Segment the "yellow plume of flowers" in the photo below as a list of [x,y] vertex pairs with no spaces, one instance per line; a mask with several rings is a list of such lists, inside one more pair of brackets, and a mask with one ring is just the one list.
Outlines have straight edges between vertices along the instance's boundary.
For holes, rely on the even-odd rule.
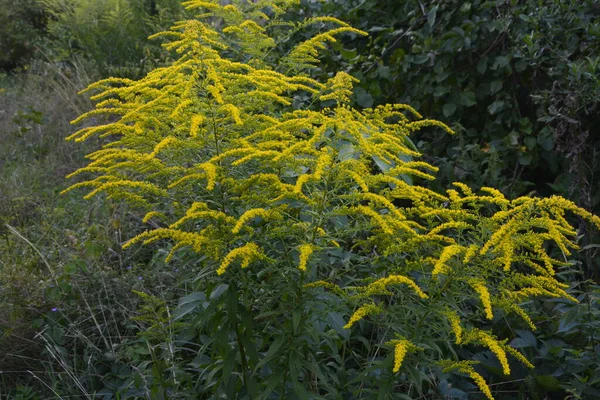
[[360,320],[369,315],[378,314],[382,312],[381,308],[372,303],[370,304],[366,304],[358,308],[353,314],[346,325],[345,324],[344,329],[349,329]]
[[309,258],[315,250],[315,246],[311,244],[303,244],[298,247],[299,255],[299,262],[298,269],[302,271],[306,271],[307,267],[307,263]]
[[224,258],[216,272],[220,275],[224,274],[229,266],[237,259],[241,259],[241,268],[245,268],[249,266],[251,262],[252,262],[262,257],[262,253],[259,247],[254,243],[248,243],[241,247],[231,250]]
[[416,346],[411,342],[407,340],[403,339],[398,339],[385,343],[389,345],[394,346],[394,363],[393,367],[392,372],[395,373],[399,372],[405,357],[409,352],[414,352],[418,350],[424,350]]
[[472,365],[476,363],[471,361],[459,361],[443,360],[438,363],[442,366],[444,374],[455,370],[461,373],[467,374],[476,384],[479,388],[482,393],[490,400],[495,400],[488,385],[485,380],[480,374],[476,372]]

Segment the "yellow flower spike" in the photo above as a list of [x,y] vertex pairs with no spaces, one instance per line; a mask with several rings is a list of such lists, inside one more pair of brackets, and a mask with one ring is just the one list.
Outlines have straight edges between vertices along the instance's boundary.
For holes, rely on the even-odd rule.
[[270,218],[273,214],[273,210],[268,210],[261,208],[252,209],[248,210],[241,215],[236,224],[232,230],[232,234],[238,234],[246,223],[254,218],[261,217],[265,219]]
[[86,195],[84,199],[88,200],[97,194],[103,191],[110,192],[114,189],[122,189],[131,188],[138,189],[144,192],[155,195],[160,196],[168,196],[166,191],[151,183],[147,182],[134,181],[126,180],[121,180],[119,181],[113,181],[105,183]]
[[314,252],[315,248],[316,247],[311,244],[303,244],[298,247],[299,255],[299,262],[298,269],[299,269],[304,272],[307,270],[307,263],[309,258],[312,254]]
[[452,185],[453,185],[461,189],[461,190],[465,196],[473,196],[474,194],[470,187],[465,184],[461,182],[453,182]]
[[241,258],[241,268],[246,268],[250,263],[256,259],[260,258],[262,254],[260,248],[254,243],[248,243],[241,247],[231,250],[224,258],[222,262],[217,270],[217,275],[221,275],[225,273],[230,264],[234,262],[237,258]]
[[388,294],[387,287],[390,286],[400,284],[404,284],[408,286],[413,289],[418,296],[422,299],[426,299],[428,298],[427,294],[423,292],[419,286],[411,279],[405,276],[399,275],[390,275],[390,276],[383,278],[369,284],[366,288],[365,294],[367,295]]
[[194,138],[197,137],[201,126],[205,120],[204,116],[200,115],[195,115],[191,117],[190,128],[190,137]]
[[455,336],[455,343],[458,345],[462,343],[462,333],[463,331],[460,318],[456,312],[452,311],[448,311],[443,314],[448,318],[448,319],[451,325],[452,330]]
[[313,288],[325,288],[330,290],[340,296],[345,296],[346,294],[343,289],[342,289],[337,285],[329,282],[323,281],[317,281],[304,285],[304,287],[308,289]]
[[156,217],[164,217],[164,213],[157,211],[151,211],[147,213],[146,214],[141,221],[144,223],[146,223],[152,219]]
[[527,368],[534,369],[534,365],[522,354],[518,351],[512,347],[508,345],[504,345],[503,348],[510,354],[527,367]]
[[399,372],[405,357],[408,352],[414,352],[418,350],[424,350],[421,348],[416,346],[408,340],[402,339],[397,339],[387,342],[386,344],[394,346],[394,360],[393,373]]
[[155,157],[162,150],[166,148],[170,145],[177,142],[176,138],[172,136],[167,136],[157,144],[154,148],[153,152],[149,154],[149,158]]
[[464,251],[463,247],[459,245],[451,245],[445,247],[442,252],[439,258],[435,264],[432,272],[432,276],[435,277],[440,274],[446,274],[450,269],[447,263],[454,256],[459,254]]
[[228,112],[231,116],[233,120],[236,125],[243,125],[243,122],[240,117],[240,112],[239,108],[232,104],[227,104],[220,107],[224,110]]
[[401,341],[401,342],[396,344],[394,348],[394,362],[393,373],[395,373],[399,372],[400,368],[405,357],[407,353],[407,347],[406,343],[403,342],[405,341]]
[[466,229],[473,228],[472,225],[462,221],[450,221],[452,222],[447,222],[439,225],[433,229],[427,234],[429,235],[433,235],[437,234],[442,231],[448,229]]
[[532,320],[523,309],[516,304],[511,300],[510,304],[508,307],[509,309],[520,317],[526,322],[531,329],[532,331],[536,331],[537,329],[536,325],[534,324]]
[[350,176],[358,185],[363,191],[364,192],[369,192],[369,188],[367,184],[363,178],[357,173],[353,171],[344,171],[344,173]]
[[469,283],[478,294],[481,301],[484,307],[485,312],[487,320],[492,320],[493,318],[492,306],[491,301],[490,294],[484,282],[477,280],[471,280]]
[[209,162],[206,162],[199,165],[198,164],[198,168],[200,168],[204,170],[206,174],[207,184],[206,189],[210,191],[214,189],[216,183],[217,177],[217,167],[213,164]]
[[385,234],[392,235],[394,234],[394,232],[389,225],[385,220],[383,216],[376,211],[366,206],[356,206],[350,210],[355,211],[369,217],[377,223],[381,228]]
[[459,361],[443,360],[439,363],[442,367],[444,373],[448,373],[456,369],[459,373],[467,374],[476,384],[479,388],[482,393],[486,396],[488,400],[495,400],[488,385],[484,378],[478,373],[474,369],[472,365],[478,363],[474,361]]
[[398,208],[394,206],[392,202],[383,196],[377,194],[371,193],[360,193],[358,197],[372,202],[380,204],[387,208],[391,212],[400,220],[406,220],[406,218]]
[[297,180],[294,188],[294,192],[299,194],[302,193],[302,189],[304,184],[308,182],[312,177],[312,175],[308,174],[303,174],[299,176]]
[[472,368],[466,368],[460,371],[466,373],[475,383],[479,388],[484,395],[490,400],[495,400],[488,385],[484,378]]
[[501,365],[503,370],[504,375],[510,375],[510,368],[506,354],[502,344],[495,339],[495,338],[483,331],[479,331],[478,333],[480,343],[487,347],[491,352],[495,354]]
[[511,267],[514,256],[514,245],[511,240],[507,237],[505,241],[499,246],[503,254],[500,260],[503,265],[503,272],[509,272]]
[[367,316],[381,313],[383,310],[379,307],[372,303],[366,304],[358,308],[353,314],[348,322],[344,327],[344,329],[350,329],[354,324],[362,319]]
[[470,245],[465,253],[465,255],[463,259],[463,264],[468,264],[476,255],[479,249],[478,246],[473,244],[474,245]]
[[424,127],[438,127],[442,129],[451,135],[456,134],[450,127],[443,123],[439,121],[435,120],[424,119],[407,124],[407,128],[412,131],[416,131],[421,129]]

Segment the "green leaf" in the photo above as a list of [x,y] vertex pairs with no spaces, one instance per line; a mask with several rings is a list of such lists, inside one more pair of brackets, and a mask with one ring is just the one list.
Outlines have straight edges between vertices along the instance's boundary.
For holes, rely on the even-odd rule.
[[255,368],[255,371],[267,363],[277,355],[285,341],[285,336],[281,336],[277,337],[271,345],[268,351],[263,359],[259,362]]
[[498,101],[493,102],[487,109],[489,113],[493,115],[500,111],[504,108],[504,101],[500,100],[496,100]]
[[380,169],[382,172],[387,173],[388,171],[396,166],[394,162],[386,162],[383,160],[378,156],[372,156],[373,160]]
[[364,88],[358,87],[355,90],[355,95],[356,103],[360,106],[364,108],[368,108],[372,107],[373,103],[373,99],[371,95]]
[[443,113],[445,117],[449,117],[455,113],[457,107],[456,104],[452,103],[446,103],[443,107]]
[[202,292],[194,292],[180,299],[177,307],[174,312],[174,320],[178,320],[192,311],[201,304],[206,301],[206,295]]
[[339,50],[339,52],[345,60],[349,61],[353,59],[357,56],[358,53],[357,53],[356,49],[348,50],[343,48]]
[[553,132],[548,129],[545,128],[540,134],[537,138],[537,142],[543,149],[547,151],[551,151],[554,147],[555,143],[555,138],[553,134]]
[[427,22],[430,27],[433,27],[436,21],[437,11],[439,7],[438,4],[431,9],[427,16]]
[[476,68],[479,73],[483,75],[487,69],[488,57],[487,56],[480,58],[480,60],[479,60]]
[[301,400],[309,400],[309,394],[302,384],[298,383],[300,382],[295,381],[293,385],[294,387],[294,392],[298,397]]
[[378,76],[383,79],[387,80],[391,80],[390,66],[379,66],[377,69]]
[[340,313],[336,312],[327,312],[327,323],[341,336],[345,339],[349,338],[350,331],[344,328],[346,322]]
[[535,376],[535,382],[547,391],[556,391],[561,389],[561,384],[558,378],[555,377],[550,375],[538,375],[540,376]]
[[526,146],[528,150],[533,150],[536,146],[537,141],[535,137],[529,136],[524,139],[525,146]]
[[532,157],[530,153],[520,153],[518,159],[519,164],[523,165],[524,166],[530,165],[532,160]]
[[512,347],[519,348],[533,347],[537,347],[537,341],[535,336],[532,332],[523,330],[517,330],[519,337],[512,340],[510,344]]
[[387,399],[391,392],[391,388],[392,384],[390,380],[386,380],[379,388],[378,393],[377,400],[383,400]]
[[[271,393],[274,391],[277,386],[281,385],[283,372],[281,369],[276,369],[274,373],[269,376],[266,382],[266,387],[262,390],[262,394],[261,399],[265,400],[271,397]],[[276,398],[283,398],[282,394]]]
[[461,93],[460,97],[460,101],[462,105],[469,107],[475,105],[476,103],[476,98],[474,93],[470,91],[469,92],[465,92]]
[[234,368],[236,357],[236,352],[231,349],[230,349],[226,356],[223,364],[222,381],[223,382],[227,382],[230,378]]
[[506,56],[500,56],[496,57],[491,67],[489,67],[493,70],[495,70],[499,68],[503,68],[507,66],[509,63],[509,58]]
[[302,309],[298,308],[297,308],[292,311],[292,319],[293,331],[295,335],[297,333],[301,318],[302,314]]
[[495,94],[501,90],[503,86],[503,84],[502,80],[496,80],[491,82],[490,83],[490,93],[491,95]]
[[221,284],[219,285],[213,289],[209,297],[210,300],[213,300],[219,297],[220,296],[228,289],[229,285],[227,284]]

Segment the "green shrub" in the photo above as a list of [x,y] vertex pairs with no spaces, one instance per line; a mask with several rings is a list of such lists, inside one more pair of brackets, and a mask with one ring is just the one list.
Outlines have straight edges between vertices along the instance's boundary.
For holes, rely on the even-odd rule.
[[46,21],[46,17],[43,10],[35,0],[2,0],[0,3],[0,71],[11,71],[19,67],[23,67],[29,62],[35,51],[35,45],[39,43],[41,37],[45,31]]
[[[110,122],[84,127],[69,138],[80,142],[94,136],[111,139],[103,148],[89,155],[90,163],[73,174],[93,176],[71,188],[91,187],[86,199],[105,193],[109,199],[128,202],[145,211],[142,221],[148,229],[125,242],[124,248],[157,242],[176,265],[192,265],[195,276],[174,310],[163,300],[142,292],[139,339],[125,344],[126,355],[114,362],[109,389],[96,394],[158,397],[298,398],[466,397],[474,385],[451,377],[451,372],[470,377],[486,398],[492,398],[495,385],[520,368],[535,366],[507,341],[516,337],[513,326],[534,331],[538,326],[528,302],[537,297],[577,302],[556,274],[572,267],[569,257],[578,247],[576,230],[567,222],[569,212],[600,227],[600,219],[561,197],[508,199],[498,190],[485,186],[477,193],[458,181],[442,195],[423,186],[438,169],[423,161],[408,136],[416,131],[434,129],[454,133],[440,121],[425,119],[409,105],[398,104],[359,109],[349,106],[356,79],[341,71],[323,83],[308,77],[306,71],[318,67],[318,51],[342,34],[365,34],[331,17],[314,17],[294,25],[279,18],[294,1],[238,1],[222,6],[218,0],[184,2],[188,8],[205,12],[196,19],[179,23],[173,30],[154,35],[173,39],[165,47],[181,55],[172,65],[154,70],[140,80],[110,78],[90,85],[97,107],[74,121],[108,115]],[[319,33],[280,54],[290,37],[313,25]]]
[[149,42],[146,37],[158,30],[169,28],[172,23],[182,17],[182,10],[178,0],[41,0],[45,10],[51,17],[47,28],[52,39],[51,51],[54,58],[60,60],[71,60],[76,54],[92,61],[103,76],[109,75],[139,77],[158,64],[166,55],[160,51],[160,47]]

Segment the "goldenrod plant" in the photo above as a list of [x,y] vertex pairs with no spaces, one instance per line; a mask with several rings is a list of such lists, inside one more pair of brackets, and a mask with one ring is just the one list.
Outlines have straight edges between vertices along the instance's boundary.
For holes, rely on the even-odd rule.
[[[319,66],[319,51],[342,35],[366,35],[337,19],[319,16],[294,25],[283,18],[293,0],[233,1],[226,5],[216,0],[183,2],[197,16],[153,37],[170,39],[164,46],[180,56],[169,67],[157,68],[138,81],[111,77],[88,86],[97,107],[72,122],[93,121],[68,138],[80,142],[94,136],[105,138],[105,147],[89,155],[90,163],[70,176],[89,176],[69,189],[88,188],[87,198],[102,194],[145,210],[141,221],[148,229],[128,239],[125,248],[158,242],[168,248],[167,261],[193,260],[198,272],[193,292],[183,298],[172,319],[187,322],[186,339],[197,343],[198,348],[178,350],[189,355],[194,372],[178,370],[177,383],[188,379],[201,394],[260,398],[303,398],[336,393],[339,398],[376,398],[383,393],[421,393],[424,371],[454,372],[470,376],[486,398],[493,399],[493,391],[476,367],[477,360],[461,359],[461,347],[478,347],[493,353],[503,374],[509,376],[516,361],[532,369],[532,363],[509,343],[504,321],[517,316],[523,328],[536,330],[536,321],[528,314],[527,302],[540,296],[576,301],[556,272],[570,267],[570,253],[577,248],[577,231],[568,223],[570,213],[600,226],[600,219],[561,197],[508,199],[498,190],[484,186],[478,192],[458,182],[444,194],[429,190],[423,182],[434,179],[436,168],[423,161],[408,136],[420,129],[438,129],[454,134],[445,123],[425,118],[407,104],[388,104],[369,109],[354,109],[349,101],[356,78],[342,71],[323,83],[310,78],[310,70]],[[319,34],[289,49],[289,38],[311,24],[322,27]],[[300,95],[313,99],[309,107],[299,107],[295,100]],[[332,345],[331,335],[344,338],[343,347]]]

